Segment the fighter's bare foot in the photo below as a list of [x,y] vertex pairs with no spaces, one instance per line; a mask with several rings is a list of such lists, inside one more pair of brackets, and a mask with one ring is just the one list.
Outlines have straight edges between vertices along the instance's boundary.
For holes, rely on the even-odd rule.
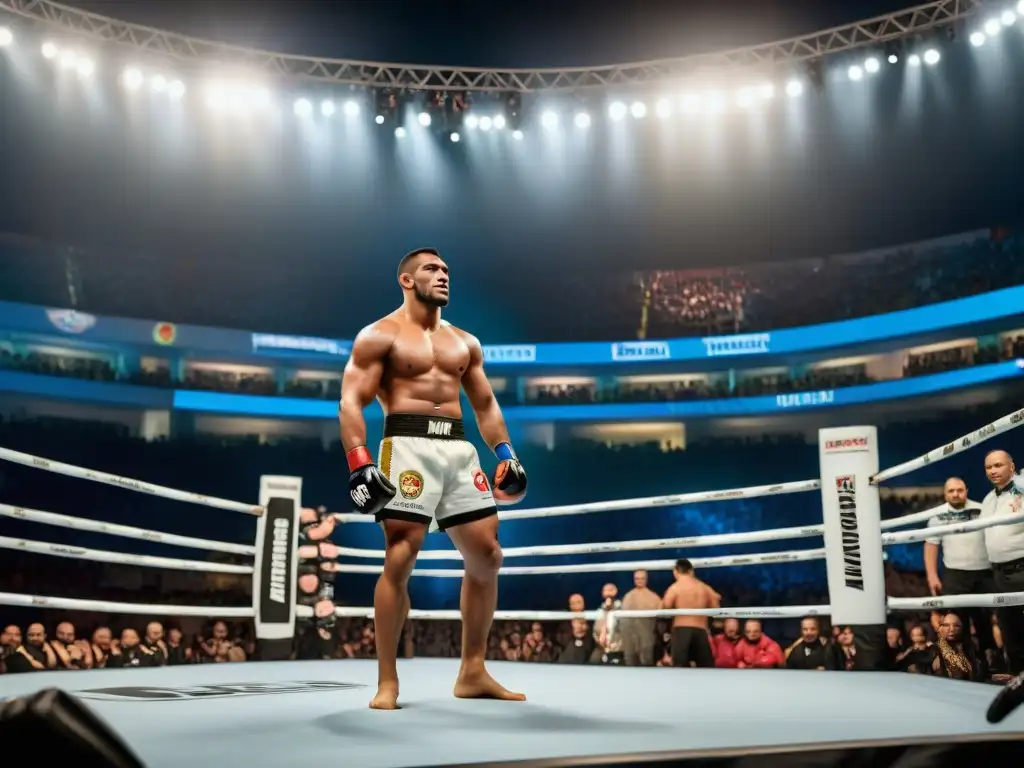
[[385,710],[395,710],[400,709],[398,702],[398,686],[390,684],[379,684],[377,693],[368,706],[372,709]]
[[464,698],[491,699],[509,701],[525,701],[527,697],[523,693],[510,692],[498,683],[483,669],[478,672],[465,673],[461,671],[454,688],[454,695],[458,698]]

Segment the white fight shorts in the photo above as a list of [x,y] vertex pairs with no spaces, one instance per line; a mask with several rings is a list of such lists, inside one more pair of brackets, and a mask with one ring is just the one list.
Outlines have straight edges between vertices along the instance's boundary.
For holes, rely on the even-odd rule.
[[411,414],[393,414],[387,416],[377,464],[397,490],[395,497],[375,516],[378,521],[389,519],[423,523],[431,526],[431,530],[441,530],[497,514],[497,509],[488,478],[481,468],[477,451],[465,438],[464,425],[459,419]]

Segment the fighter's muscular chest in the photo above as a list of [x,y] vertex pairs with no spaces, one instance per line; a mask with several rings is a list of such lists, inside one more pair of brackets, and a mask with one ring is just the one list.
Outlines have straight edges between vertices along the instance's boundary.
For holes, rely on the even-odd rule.
[[443,326],[431,334],[416,327],[405,327],[401,329],[392,346],[389,358],[389,366],[393,376],[401,378],[414,378],[428,375],[432,373],[459,378],[465,373],[470,361],[470,351],[468,346],[458,333],[449,326]]

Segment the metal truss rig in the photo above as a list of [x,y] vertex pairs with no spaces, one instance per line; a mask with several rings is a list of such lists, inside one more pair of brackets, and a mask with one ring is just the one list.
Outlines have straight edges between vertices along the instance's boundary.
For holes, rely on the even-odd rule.
[[75,9],[49,0],[0,0],[0,8],[67,33],[197,64],[221,64],[279,77],[291,77],[364,87],[438,91],[508,92],[561,91],[661,83],[709,73],[725,76],[738,70],[772,70],[841,52],[876,45],[951,25],[982,8],[985,0],[940,0],[860,22],[776,42],[716,53],[605,66],[550,69],[489,69],[485,68],[429,66],[317,58],[269,52],[204,40],[130,23]]

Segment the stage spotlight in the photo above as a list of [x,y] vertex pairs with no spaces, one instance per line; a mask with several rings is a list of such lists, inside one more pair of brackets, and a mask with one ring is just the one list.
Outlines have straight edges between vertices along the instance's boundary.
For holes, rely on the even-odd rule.
[[129,68],[124,71],[122,80],[125,87],[131,90],[137,90],[142,84],[144,79],[142,73],[137,69],[133,68]]
[[851,81],[860,81],[863,77],[863,69],[859,66],[855,65],[849,67],[848,72],[848,76]]
[[888,55],[887,59],[888,63],[893,65],[898,63],[899,59],[898,55],[893,53]]
[[163,75],[155,75],[150,82],[151,88],[156,92],[162,92],[168,88],[168,80]]
[[512,133],[513,140],[514,139],[518,141],[523,139],[523,132],[520,130],[514,130]]
[[460,142],[460,134],[457,132],[452,132],[449,137],[451,142],[456,143]]
[[306,99],[302,98],[297,100],[294,105],[294,110],[295,114],[302,117],[306,117],[312,114],[312,104]]
[[41,52],[45,59],[50,60],[55,59],[58,54],[58,49],[52,42],[44,42],[41,48]]
[[870,57],[865,60],[864,65],[864,70],[868,73],[873,74],[878,72],[880,68],[880,63],[878,59],[874,57]]
[[77,65],[78,57],[76,53],[70,49],[61,53],[59,58],[59,62],[62,67],[68,69],[73,68]]
[[660,98],[656,104],[656,112],[659,118],[665,119],[671,116],[672,110],[671,101],[667,98]]
[[347,100],[344,105],[344,111],[347,116],[357,116],[360,111],[359,104],[354,100]]
[[506,119],[504,115],[498,113],[493,119],[493,125],[496,130],[503,130],[506,126]]
[[424,127],[428,127],[432,124],[432,119],[430,114],[424,111],[419,113],[417,118],[420,125]]
[[1020,0],[1017,5],[1017,12],[1022,15],[1024,15],[1024,0]]
[[548,110],[543,113],[541,119],[542,127],[549,130],[556,128],[558,124],[558,116],[555,112]]
[[179,99],[183,97],[185,93],[185,86],[183,82],[179,80],[176,80],[171,82],[168,88],[169,96],[173,99]]
[[398,122],[399,102],[398,95],[392,90],[388,89],[376,90],[375,103],[376,116],[375,121],[379,126],[389,121],[394,123]]
[[482,116],[479,121],[479,127],[481,131],[488,131],[491,129],[493,122],[491,117],[487,116]]
[[479,125],[479,119],[476,115],[470,114],[465,117],[464,123],[467,128],[472,130],[477,128]]
[[400,139],[405,137],[406,133],[405,129],[400,126],[395,129],[394,133],[395,137]]
[[91,76],[95,71],[95,64],[90,58],[80,58],[77,63],[76,68],[79,74],[85,77]]
[[912,67],[916,67],[920,66],[921,62],[920,57],[916,54],[912,54],[907,61],[908,65]]
[[627,106],[624,103],[616,101],[609,106],[609,116],[612,120],[617,121],[625,117],[628,112]]
[[322,116],[326,117],[330,117],[334,114],[336,110],[334,102],[330,100],[325,100],[320,104],[320,109]]
[[629,109],[635,119],[640,119],[645,117],[647,113],[646,105],[642,102],[634,102]]
[[515,130],[519,130],[522,119],[522,105],[521,94],[514,92],[509,94],[505,97],[504,112],[508,126]]
[[984,33],[976,31],[970,35],[969,40],[971,45],[975,47],[979,47],[983,45],[986,41],[986,37]]
[[385,117],[382,115],[376,115],[374,119],[374,122],[378,125],[382,125],[385,121]]
[[984,30],[987,35],[991,37],[999,34],[1002,26],[998,18],[990,18],[985,23]]
[[1015,23],[1016,19],[1016,14],[1011,10],[1004,10],[1000,17],[1000,20],[1003,26],[1011,26]]
[[803,94],[803,85],[801,81],[794,79],[792,79],[787,82],[786,91],[787,96],[792,97],[797,97]]
[[936,49],[929,49],[924,53],[923,60],[926,65],[932,66],[938,63],[941,57],[939,51]]
[[591,116],[585,112],[580,112],[575,115],[574,123],[579,129],[584,129],[589,127],[591,123]]
[[0,27],[0,47],[5,47],[13,43],[14,38],[13,33],[8,27]]

